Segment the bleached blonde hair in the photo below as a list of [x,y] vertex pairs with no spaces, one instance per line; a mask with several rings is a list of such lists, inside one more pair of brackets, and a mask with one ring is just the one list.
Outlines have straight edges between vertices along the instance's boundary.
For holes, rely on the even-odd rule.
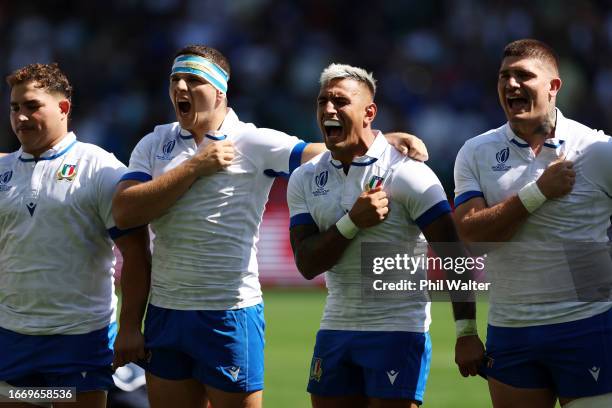
[[322,71],[319,82],[322,87],[328,85],[330,81],[341,78],[352,79],[365,84],[371,92],[373,98],[376,92],[376,81],[372,74],[361,68],[343,64],[332,63]]

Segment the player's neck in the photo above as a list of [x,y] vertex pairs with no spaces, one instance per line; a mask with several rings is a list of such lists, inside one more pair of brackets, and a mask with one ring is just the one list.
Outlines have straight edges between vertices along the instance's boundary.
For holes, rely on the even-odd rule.
[[217,109],[210,117],[205,120],[199,125],[197,129],[190,131],[192,134],[197,145],[199,145],[203,140],[206,134],[211,131],[215,131],[219,130],[225,118],[229,108],[223,107],[224,108]]
[[54,133],[45,137],[45,142],[42,146],[38,145],[22,145],[22,152],[30,154],[36,159],[40,158],[40,156],[57,145],[66,137],[68,133],[67,128]]
[[556,109],[553,108],[551,112],[548,113],[546,117],[531,121],[515,123],[510,123],[510,126],[514,133],[529,144],[529,145],[536,154],[540,151],[546,139],[552,138],[555,136],[556,122]]
[[339,151],[332,151],[332,157],[342,163],[345,174],[347,174],[350,167],[354,159],[365,155],[374,141],[375,137],[371,129],[367,128],[362,131],[360,135],[357,135],[353,138],[356,142]]

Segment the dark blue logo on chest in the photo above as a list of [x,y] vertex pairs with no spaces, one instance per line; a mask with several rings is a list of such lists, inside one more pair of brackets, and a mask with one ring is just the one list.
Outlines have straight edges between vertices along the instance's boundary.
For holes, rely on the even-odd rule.
[[509,158],[509,154],[510,152],[508,147],[505,148],[496,153],[496,157],[497,165],[493,166],[492,165],[492,170],[495,171],[507,171],[512,167],[510,166],[505,164]]
[[317,186],[317,187],[321,188],[325,186],[327,182],[328,178],[328,171],[324,171],[315,177],[315,182]]
[[171,154],[176,144],[176,140],[171,140],[167,142],[162,146],[162,154],[160,155],[156,155],[156,158],[160,160],[171,160],[172,158]]
[[328,181],[328,179],[329,175],[327,170],[323,171],[316,176],[315,177],[315,183],[317,188],[312,192],[314,196],[318,196],[325,195],[329,192],[329,190],[324,188]]
[[0,175],[0,191],[6,191],[10,189],[12,187],[8,185],[8,184],[12,178],[13,173],[12,169],[1,174]]

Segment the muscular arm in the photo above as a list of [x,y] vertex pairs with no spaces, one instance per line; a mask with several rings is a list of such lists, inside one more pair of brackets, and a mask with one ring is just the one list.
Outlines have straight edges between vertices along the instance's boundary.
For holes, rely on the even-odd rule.
[[182,163],[175,168],[150,181],[144,182],[132,180],[126,180],[118,184],[113,200],[113,217],[118,228],[123,229],[132,228],[145,225],[164,214],[191,186],[198,177],[209,175],[230,164],[233,158],[233,148],[230,141],[210,143],[206,148],[200,150],[190,159]]
[[[502,242],[511,239],[530,214],[523,204],[518,195],[514,195],[491,207],[487,207],[485,200],[481,197],[475,197],[459,205],[455,210],[455,219],[461,238],[468,242]],[[536,182],[538,187],[547,199],[559,198],[570,193],[575,182],[575,173],[572,162],[561,157],[551,163]]]
[[141,326],[148,298],[150,286],[151,258],[149,248],[149,237],[147,227],[142,227],[130,233],[117,238],[115,242],[123,257],[123,265],[121,277],[121,284],[122,302],[119,320],[120,330],[115,343],[115,357],[113,363],[115,368],[123,365],[130,361],[144,358],[144,340],[141,333]]
[[475,197],[460,205],[455,210],[455,219],[459,233],[462,239],[468,242],[503,242],[509,240],[530,215],[516,194],[492,207],[487,207],[485,200],[481,197]]
[[294,226],[290,230],[290,238],[296,264],[298,269],[304,278],[310,280],[333,267],[338,261],[352,240],[350,240],[342,236],[335,225],[330,228],[325,232],[321,233],[316,225],[312,224]]
[[[305,278],[309,280],[328,270],[336,264],[352,240],[344,237],[334,225],[324,232],[320,232],[317,226],[313,224],[307,225],[296,225],[290,229],[291,244],[298,269]],[[382,188],[378,187],[367,192],[363,192],[356,201],[348,214],[353,223],[360,229],[370,227],[378,224],[384,220],[388,211],[388,200]]]

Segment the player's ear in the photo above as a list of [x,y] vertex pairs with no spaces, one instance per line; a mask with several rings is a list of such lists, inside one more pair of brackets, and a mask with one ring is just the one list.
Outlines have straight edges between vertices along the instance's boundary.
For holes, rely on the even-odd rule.
[[68,116],[69,112],[70,112],[71,104],[69,100],[67,99],[63,99],[59,101],[59,107],[62,114]]
[[216,104],[218,105],[224,102],[226,98],[226,93],[219,91],[221,90],[216,89]]
[[372,102],[367,105],[366,106],[365,110],[364,123],[366,126],[372,123],[377,113],[377,108],[376,103]]
[[554,78],[550,80],[550,87],[549,94],[553,97],[555,97],[559,91],[562,85],[562,80],[559,78]]

